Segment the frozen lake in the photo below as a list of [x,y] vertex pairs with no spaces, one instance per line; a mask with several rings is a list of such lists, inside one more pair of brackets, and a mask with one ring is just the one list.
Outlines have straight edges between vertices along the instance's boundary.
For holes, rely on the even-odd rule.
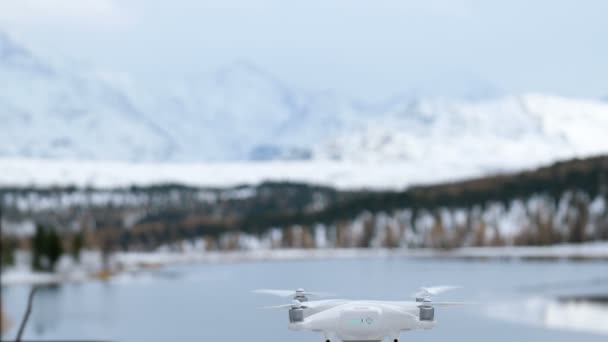
[[[85,339],[127,341],[290,341],[295,342],[322,341],[322,335],[308,332],[292,332],[287,330],[287,312],[259,309],[263,306],[287,303],[284,299],[251,293],[256,288],[296,288],[337,293],[340,298],[405,300],[420,285],[460,284],[463,288],[438,296],[436,300],[465,300],[483,304],[463,308],[455,307],[436,309],[437,326],[434,330],[409,332],[401,335],[401,340],[432,341],[606,341],[608,333],[600,328],[594,332],[572,329],[590,322],[598,322],[597,326],[608,326],[608,309],[604,306],[563,305],[555,298],[573,295],[608,294],[608,262],[518,262],[417,259],[398,257],[299,261],[276,261],[229,264],[175,266],[135,276],[121,276],[107,282],[89,282],[42,289],[38,292],[24,339]],[[14,325],[2,338],[9,340],[14,338],[20,318],[24,310],[29,286],[11,286],[2,288],[2,305]]]

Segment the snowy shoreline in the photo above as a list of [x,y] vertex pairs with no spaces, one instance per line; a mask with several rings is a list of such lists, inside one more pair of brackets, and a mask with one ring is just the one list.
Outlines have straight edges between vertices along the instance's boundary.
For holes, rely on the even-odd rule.
[[426,258],[483,259],[510,259],[533,260],[537,259],[556,260],[608,260],[608,242],[594,242],[582,244],[564,244],[551,246],[533,247],[467,247],[450,250],[442,250],[422,248],[418,249],[358,248],[287,249],[279,249],[193,253],[158,252],[142,253],[133,252],[119,253],[115,257],[129,265],[140,263],[149,264],[167,264],[187,262],[214,263],[227,263],[249,261],[302,260],[380,257]]
[[[284,249],[200,252],[201,251],[181,252],[158,251],[152,252],[116,252],[111,259],[112,268],[118,270],[112,275],[119,275],[125,273],[136,273],[151,269],[180,264],[209,264],[253,262],[363,258],[413,258],[494,261],[499,260],[526,261],[608,261],[608,242],[595,242],[580,244],[567,244],[538,247],[468,247],[451,250],[419,249],[359,249],[355,248],[341,249]],[[56,273],[47,273],[33,272],[23,265],[4,270],[1,279],[1,286],[45,284],[54,284],[80,282],[101,279],[96,274],[100,273],[99,262],[97,266],[85,268],[78,266],[64,269]]]

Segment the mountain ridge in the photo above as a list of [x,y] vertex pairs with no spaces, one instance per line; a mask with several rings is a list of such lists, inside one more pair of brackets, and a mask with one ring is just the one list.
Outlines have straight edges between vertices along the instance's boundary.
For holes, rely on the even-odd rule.
[[462,168],[464,164],[472,164],[474,170],[527,167],[559,159],[592,155],[608,151],[608,140],[603,137],[608,128],[608,103],[599,100],[567,98],[548,94],[493,95],[486,98],[468,99],[409,97],[383,104],[362,106],[353,100],[329,93],[303,91],[292,87],[266,71],[243,60],[208,76],[148,87],[127,76],[130,89],[122,84],[67,66],[44,61],[0,31],[0,78],[12,85],[0,94],[0,118],[4,123],[0,128],[0,158],[34,158],[147,162],[191,162],[299,159],[376,162],[405,162],[435,164],[439,167]]

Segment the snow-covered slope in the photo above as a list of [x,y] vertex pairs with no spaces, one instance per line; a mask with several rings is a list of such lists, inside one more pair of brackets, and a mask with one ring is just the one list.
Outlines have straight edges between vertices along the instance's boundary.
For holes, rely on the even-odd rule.
[[438,167],[467,167],[474,163],[479,171],[491,171],[532,166],[575,156],[586,156],[608,152],[608,104],[599,101],[563,98],[555,96],[536,94],[509,96],[467,102],[441,99],[415,101],[396,105],[358,129],[342,133],[317,147],[315,155],[348,160],[383,161],[390,160],[435,161]]
[[349,102],[339,97],[326,94],[315,94],[293,90],[270,74],[248,63],[239,62],[210,74],[166,84],[144,110],[170,132],[173,138],[178,141],[180,150],[175,156],[174,160],[201,161],[215,161],[261,159],[310,159],[313,145],[342,131],[352,122],[364,115]]
[[0,156],[40,157],[49,158],[67,158],[72,157],[92,159],[158,160],[172,156],[174,144],[166,133],[148,116],[141,112],[123,92],[98,78],[66,67],[55,66],[38,58],[6,36],[0,34],[0,115]]
[[[126,75],[116,78],[111,74],[77,68],[67,64],[52,63],[34,54],[7,36],[0,33],[0,159],[106,160],[128,162],[220,162],[275,159],[294,159],[356,163],[400,164],[425,173],[438,169],[449,170],[449,174],[474,176],[493,171],[529,167],[560,159],[608,152],[608,103],[586,99],[575,99],[539,94],[482,97],[469,100],[406,96],[387,105],[363,105],[334,94],[301,91],[290,87],[266,72],[246,63],[237,63],[214,73],[155,84],[146,84]],[[427,175],[414,179],[427,180]]]

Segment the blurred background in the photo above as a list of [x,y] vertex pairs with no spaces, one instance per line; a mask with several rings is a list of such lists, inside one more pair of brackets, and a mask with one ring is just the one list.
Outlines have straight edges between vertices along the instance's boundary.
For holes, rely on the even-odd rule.
[[474,301],[478,306],[439,310],[435,330],[410,332],[401,336],[424,341],[455,339],[506,341],[604,341],[608,335],[608,49],[605,1],[483,1],[469,0],[289,1],[14,0],[0,2],[0,153],[1,339],[14,341],[31,286],[40,286],[24,339],[80,339],[144,341],[224,339],[250,341],[322,341],[321,334],[288,332],[286,313],[258,309],[282,301],[250,293],[255,288],[298,288],[335,293],[344,298],[407,300],[419,286],[451,284],[463,286],[440,299]]

